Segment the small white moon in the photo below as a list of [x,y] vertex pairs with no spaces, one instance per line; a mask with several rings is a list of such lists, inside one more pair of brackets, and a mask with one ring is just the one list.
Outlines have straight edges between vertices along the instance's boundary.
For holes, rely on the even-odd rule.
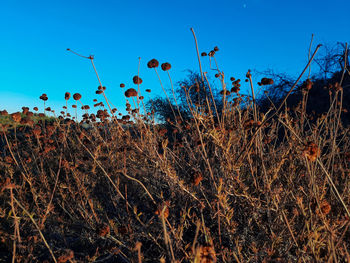
[[245,4],[243,4],[243,8],[246,8],[248,6]]

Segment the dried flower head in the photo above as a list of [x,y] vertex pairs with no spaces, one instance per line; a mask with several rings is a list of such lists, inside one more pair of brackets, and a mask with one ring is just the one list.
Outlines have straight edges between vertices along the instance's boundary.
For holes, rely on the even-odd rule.
[[89,105],[83,105],[81,108],[81,109],[86,110],[90,109]]
[[123,84],[122,82],[120,85],[121,88],[124,88],[125,86],[124,82]]
[[101,224],[97,227],[97,231],[99,236],[104,237],[108,235],[109,233],[110,235],[110,228],[108,224],[104,223],[102,224]]
[[167,62],[166,62],[162,64],[161,67],[163,71],[167,71],[171,69],[171,64]]
[[212,50],[207,54],[211,57],[213,57],[215,55],[215,51],[213,50]]
[[205,57],[203,56],[207,56],[207,53],[206,52],[202,52],[201,55],[201,56]]
[[199,184],[203,179],[203,177],[201,173],[198,172],[194,174],[193,177],[193,182],[192,182],[194,186],[200,185]]
[[9,113],[5,110],[1,111],[0,112],[0,116],[7,116],[8,114]]
[[15,112],[17,113],[13,113],[12,112],[11,117],[14,122],[20,123],[21,119],[21,113],[19,112]]
[[262,78],[260,82],[261,85],[270,85],[274,84],[274,83],[273,79],[269,78]]
[[80,95],[82,94],[76,93],[73,95],[73,99],[76,100],[80,100],[82,96]]
[[168,218],[169,214],[169,210],[170,202],[168,201],[164,202],[163,204],[159,205],[158,206],[157,211],[156,209],[155,214],[159,216],[160,217],[162,217],[162,212],[163,214],[165,219]]
[[102,91],[106,90],[106,87],[104,86],[98,86],[98,90]]
[[312,162],[316,160],[320,153],[320,149],[318,147],[315,143],[308,141],[303,150],[303,152],[305,156],[308,160],[312,161]]
[[221,90],[220,93],[222,95],[229,96],[231,94],[229,90]]
[[[321,203],[320,206],[320,210],[322,213],[322,214],[326,215],[330,213],[331,209],[331,206],[325,198]],[[315,212],[318,213],[319,213],[319,211]]]
[[220,50],[219,49],[216,45],[213,50],[216,52]]
[[68,92],[66,92],[65,95],[65,100],[69,100],[71,96],[72,95]]
[[159,66],[159,62],[155,59],[150,60],[147,64],[148,68],[157,68]]
[[202,245],[198,247],[197,246],[195,255],[196,259],[195,261],[201,263],[216,263],[217,261],[215,250],[213,245]]
[[133,83],[138,85],[142,83],[143,82],[141,78],[137,76],[134,76],[133,79]]
[[57,262],[60,263],[72,262],[72,261],[74,258],[74,252],[72,250],[68,249],[63,251],[62,251],[60,256],[57,258]]
[[313,83],[310,79],[307,79],[304,83],[303,85],[305,90],[309,90],[308,91],[312,89]]
[[127,98],[132,97],[136,97],[137,95],[137,91],[135,89],[131,88],[125,91],[125,95]]
[[44,93],[39,97],[39,98],[44,101],[47,101],[48,99],[47,95]]
[[151,92],[151,89],[146,89],[145,91],[149,93]]

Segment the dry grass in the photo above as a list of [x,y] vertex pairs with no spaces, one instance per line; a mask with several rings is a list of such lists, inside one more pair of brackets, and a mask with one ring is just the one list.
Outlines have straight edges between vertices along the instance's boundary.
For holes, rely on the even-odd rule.
[[[98,103],[98,114],[90,114],[80,94],[73,96],[85,111],[83,118],[90,121],[90,129],[86,129],[69,118],[67,107],[54,122],[25,123],[21,126],[2,124],[0,154],[0,262],[7,262],[126,262],[315,262],[350,262],[350,216],[348,210],[350,206],[350,153],[349,128],[343,127],[341,120],[343,91],[341,87],[330,94],[331,105],[328,112],[319,117],[306,115],[307,92],[312,88],[308,83],[302,103],[291,111],[285,103],[274,106],[264,115],[255,102],[252,75],[248,72],[247,77],[254,97],[241,96],[239,92],[240,84],[232,77],[232,94],[228,92],[224,79],[224,73],[218,69],[215,57],[216,48],[209,53],[210,64],[215,62],[218,78],[222,84],[223,108],[214,106],[211,93],[201,106],[187,98],[191,119],[183,119],[177,107],[171,108],[177,120],[164,126],[154,124],[153,113],[147,114],[140,92],[142,80],[138,75],[133,78],[138,89],[126,91],[128,115],[120,116],[107,97],[99,77],[98,93],[106,100]],[[148,66],[155,69],[160,64],[153,59]],[[199,84],[207,80],[207,73],[203,72]],[[273,80],[263,79],[260,84],[271,84]],[[95,69],[92,56],[84,58],[90,59]],[[168,62],[165,69],[171,69]]]

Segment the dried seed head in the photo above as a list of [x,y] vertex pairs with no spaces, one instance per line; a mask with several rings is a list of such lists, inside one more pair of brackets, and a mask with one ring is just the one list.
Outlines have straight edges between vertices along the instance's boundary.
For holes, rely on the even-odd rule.
[[[326,215],[330,213],[331,209],[331,206],[328,202],[328,201],[324,199],[321,203],[320,205],[320,209],[322,213],[322,214]],[[317,212],[319,212],[318,210]]]
[[308,141],[303,150],[303,152],[306,158],[312,162],[316,160],[320,153],[320,149],[318,147],[315,143]]
[[133,97],[137,96],[137,91],[135,89],[132,88],[128,89],[126,92],[125,90],[125,95],[127,98],[132,97]]
[[207,53],[206,52],[202,52],[201,55],[201,56],[205,57],[203,56],[207,56]]
[[143,82],[141,78],[137,76],[134,76],[133,79],[133,83],[138,85],[142,83]]
[[68,92],[66,92],[65,95],[65,100],[69,100],[71,96],[72,95]]
[[213,57],[215,55],[215,51],[213,50],[211,51],[207,54],[211,57]]
[[[169,210],[170,202],[168,201],[164,202],[163,204],[159,205],[158,206],[157,211],[156,209],[155,214],[159,216],[160,217],[162,217],[162,213],[163,214],[165,219],[168,218],[169,214]],[[164,213],[163,211],[164,209]]]
[[124,88],[125,86],[124,82],[123,84],[122,82],[120,85],[121,88]]
[[236,86],[235,86],[231,88],[231,92],[236,93],[238,93],[240,90],[240,88]]
[[62,253],[57,259],[58,262],[61,263],[71,262],[74,258],[74,252],[72,250],[68,249],[60,253]]
[[203,177],[201,173],[198,172],[194,174],[193,177],[193,185],[195,186],[199,185],[199,184],[203,179]]
[[81,109],[86,110],[90,109],[89,105],[83,105],[81,108]]
[[195,258],[198,259],[198,262],[203,263],[216,263],[217,261],[216,254],[214,248],[214,246],[212,245],[207,244],[207,245],[197,247],[196,251]]
[[108,235],[109,233],[110,235],[110,228],[108,224],[104,223],[100,225],[97,228],[98,234],[99,236],[104,237]]
[[11,117],[14,122],[20,123],[21,119],[21,113],[19,112],[15,112],[17,113],[13,113],[12,112]]
[[167,62],[166,62],[162,64],[161,67],[163,71],[167,71],[171,69],[171,64]]
[[220,93],[222,95],[229,96],[231,94],[229,90],[221,90]]
[[159,66],[159,62],[155,59],[150,60],[147,64],[148,68],[157,68]]
[[220,50],[219,49],[216,45],[213,50],[216,52]]
[[149,93],[151,92],[151,89],[146,89],[145,91]]
[[39,97],[39,98],[44,101],[47,101],[48,99],[47,95],[44,93]]
[[73,95],[73,99],[76,100],[80,100],[82,96],[80,95],[82,94],[76,93]]
[[270,85],[274,84],[274,83],[273,79],[269,78],[262,78],[260,82],[261,85]]
[[0,116],[7,116],[8,114],[9,113],[5,110],[1,111],[0,112]]

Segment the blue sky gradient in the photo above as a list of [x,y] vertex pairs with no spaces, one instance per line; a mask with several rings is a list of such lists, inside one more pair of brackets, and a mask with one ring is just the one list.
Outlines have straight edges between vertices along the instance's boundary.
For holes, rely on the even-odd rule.
[[[137,74],[138,58],[141,57],[140,77],[145,81],[141,86],[141,90],[152,89],[152,96],[163,95],[155,72],[147,68],[146,63],[153,58],[159,59],[160,63],[168,62],[172,65],[171,74],[174,82],[185,78],[187,69],[198,70],[198,65],[193,37],[189,28],[194,27],[198,39],[200,51],[210,51],[215,45],[221,49],[216,56],[220,67],[227,77],[232,76],[243,78],[248,68],[262,71],[270,68],[296,76],[306,64],[311,34],[315,34],[314,47],[320,43],[350,42],[350,28],[348,18],[350,7],[350,1],[341,0],[327,1],[242,0],[192,1],[120,1],[116,0],[86,1],[47,1],[3,0],[0,4],[1,53],[0,74],[1,79],[0,94],[0,110],[6,109],[10,112],[21,110],[21,106],[42,106],[39,96],[45,92],[49,98],[47,104],[59,112],[65,103],[64,96],[65,91],[81,93],[83,103],[91,105],[93,99],[98,97],[95,93],[98,83],[89,60],[80,58],[66,51],[66,47],[85,55],[95,54],[94,61],[103,83],[107,88],[107,95],[118,109],[124,110],[125,100],[119,85],[124,82],[127,88],[134,87],[132,77]],[[161,77],[166,87],[170,87],[165,73]],[[203,60],[204,69],[209,72],[207,60]]]

